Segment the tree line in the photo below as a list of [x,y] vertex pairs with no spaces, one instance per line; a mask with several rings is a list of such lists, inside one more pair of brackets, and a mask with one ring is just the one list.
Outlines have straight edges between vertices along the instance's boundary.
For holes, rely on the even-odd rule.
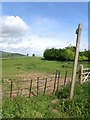
[[[66,47],[62,49],[61,48],[57,49],[56,48],[46,49],[43,54],[43,57],[48,60],[53,60],[66,61],[73,61],[74,59],[76,47],[74,46],[70,46]],[[83,50],[85,51],[80,51],[79,54],[79,61],[86,61],[90,60],[90,56],[89,58],[90,54],[90,50]]]

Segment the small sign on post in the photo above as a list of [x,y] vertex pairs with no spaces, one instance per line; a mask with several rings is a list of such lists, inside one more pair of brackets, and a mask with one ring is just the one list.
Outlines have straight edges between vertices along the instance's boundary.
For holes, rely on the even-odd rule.
[[71,86],[70,97],[72,100],[72,98],[74,94],[74,87],[75,83],[76,73],[77,66],[79,53],[80,39],[82,28],[82,24],[79,24],[77,29],[76,30],[77,37],[76,44],[76,48],[74,61],[73,72],[72,81],[71,82]]

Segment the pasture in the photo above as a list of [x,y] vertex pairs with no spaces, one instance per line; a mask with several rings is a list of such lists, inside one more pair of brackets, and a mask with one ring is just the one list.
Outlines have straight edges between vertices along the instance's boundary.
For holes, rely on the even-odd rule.
[[[3,94],[2,108],[2,112],[3,118],[45,118],[70,118],[75,117],[79,118],[80,117],[85,118],[83,117],[88,117],[88,94],[88,84],[86,83],[81,86],[77,84],[75,87],[75,95],[73,101],[69,100],[70,86],[70,85],[67,86],[63,89],[59,89],[59,91],[54,94],[47,95],[41,94],[40,93],[37,97],[35,96],[34,96],[30,98],[22,96],[18,96],[11,98],[13,99],[9,99]],[[8,79],[12,79],[18,80],[18,77],[22,78],[21,80],[29,78],[31,77],[33,81],[34,78],[47,76],[53,73],[54,74],[56,70],[59,70],[61,74],[61,75],[65,75],[66,70],[68,74],[68,77],[72,75],[73,63],[74,62],[67,62],[67,65],[65,62],[57,61],[50,61],[44,60],[39,57],[11,57],[13,58],[8,58],[2,59],[2,77],[4,82],[4,80]],[[88,67],[88,62],[79,62],[78,65],[77,71],[78,71],[80,63],[84,65],[84,67]],[[2,87],[6,89],[6,91],[11,88],[6,85],[3,82]]]
[[[73,63],[74,62],[66,62],[68,63],[66,66],[65,62],[57,61],[53,61],[43,60],[39,57],[17,57],[15,58],[14,57],[10,58],[2,59],[2,77],[5,78],[15,78],[16,75],[19,75],[24,76],[24,75],[28,76],[28,75],[32,77],[36,77],[45,76],[49,74],[53,73],[57,70],[59,70],[63,76],[67,70],[68,74],[68,75],[72,75]],[[88,67],[88,62],[80,62],[79,61],[77,70],[78,72],[79,66],[81,63],[82,65],[83,63],[84,67]]]
[[[20,94],[25,94],[25,96],[28,96],[29,94],[31,95],[30,96],[38,94],[38,88],[36,87],[40,86],[39,89],[45,93],[44,91],[47,91],[45,90],[46,88],[48,92],[54,93],[57,89],[71,81],[73,66],[73,62],[69,62],[53,61],[43,60],[42,58],[38,57],[13,57],[11,58],[3,59],[2,62],[2,78],[3,92],[3,96],[5,95],[4,93],[9,92],[8,95],[11,96],[12,96],[12,88],[14,93],[13,95],[16,96],[16,93],[17,95],[20,90]],[[56,78],[55,79],[56,70],[60,71],[60,75]],[[79,64],[81,64],[81,62],[79,62],[77,70],[77,74],[76,79],[78,82],[78,76]],[[88,62],[84,62],[84,66],[86,67],[88,66]],[[31,90],[32,92],[34,91],[36,92],[30,94],[30,93]],[[31,80],[32,78],[32,82],[30,82]],[[30,91],[27,91],[29,90],[30,88]],[[66,74],[67,71],[67,76]],[[38,79],[38,84],[37,82]],[[16,85],[11,85],[14,84]],[[47,84],[46,86],[44,85]],[[30,85],[31,84],[33,85]],[[18,90],[19,88],[19,91]]]

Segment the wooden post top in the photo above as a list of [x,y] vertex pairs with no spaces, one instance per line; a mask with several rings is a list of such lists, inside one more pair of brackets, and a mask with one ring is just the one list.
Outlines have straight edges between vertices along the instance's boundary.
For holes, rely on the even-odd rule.
[[79,29],[82,29],[82,24],[81,22],[78,26]]
[[82,23],[78,24],[78,28],[76,30],[76,34],[80,34],[82,30],[82,24],[80,24]]

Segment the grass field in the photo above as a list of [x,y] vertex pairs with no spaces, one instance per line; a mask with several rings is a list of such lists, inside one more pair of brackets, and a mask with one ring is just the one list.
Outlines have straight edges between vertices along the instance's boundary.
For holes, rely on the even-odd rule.
[[[11,78],[16,76],[14,75],[22,74],[20,75],[28,74],[26,75],[30,74],[31,76],[31,77],[35,75],[36,76],[43,76],[53,73],[57,70],[60,70],[61,74],[64,75],[67,69],[68,75],[71,75],[72,74],[73,66],[73,62],[68,62],[67,66],[66,64],[65,66],[65,62],[57,61],[51,61],[43,60],[39,57],[20,57],[12,58],[14,57],[10,58],[2,59],[2,74],[3,78]],[[83,67],[88,67],[88,62],[79,62],[78,65],[77,72],[79,68],[79,65],[82,64],[85,66]]]
[[[3,114],[3,118],[45,118],[73,118],[71,117],[78,118],[87,118],[88,116],[88,105],[89,107],[88,98],[88,83],[84,83],[86,84],[80,85],[76,84],[75,89],[75,95],[73,100],[71,100],[69,99],[70,91],[70,85],[69,85],[63,89],[59,90],[59,92],[53,95],[44,95],[40,94],[40,95],[36,97],[28,98],[21,96],[16,96],[16,97],[12,99],[8,99],[7,97],[3,96],[2,107]],[[67,72],[69,77],[72,73],[73,66],[73,62],[68,62],[67,66],[65,63],[66,62],[56,61],[52,61],[42,60],[41,58],[37,57],[17,57],[15,58],[11,57],[13,58],[8,58],[2,59],[2,70],[3,76],[1,77],[9,79],[10,78],[16,78],[16,75],[20,75],[22,76],[30,74],[31,77],[36,76],[34,77],[40,76],[44,76],[53,73],[57,70],[60,70],[62,75],[64,75],[67,69]],[[88,62],[79,62],[78,65],[77,72],[80,64],[83,64],[87,69],[88,65]],[[2,86],[5,87],[7,86]],[[57,100],[58,98],[58,102]]]

